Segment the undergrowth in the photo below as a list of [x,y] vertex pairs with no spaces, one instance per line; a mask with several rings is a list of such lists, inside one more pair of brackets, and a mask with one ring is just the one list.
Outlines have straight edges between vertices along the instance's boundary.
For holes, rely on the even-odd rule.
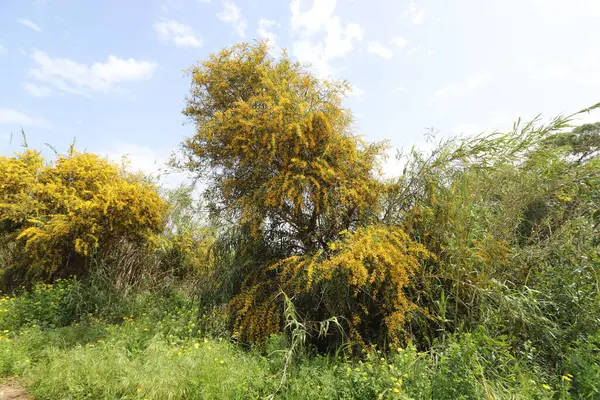
[[[335,354],[317,354],[307,346],[298,346],[289,364],[287,358],[291,344],[286,336],[274,335],[264,344],[245,349],[230,340],[223,325],[222,310],[214,310],[209,314],[200,314],[194,299],[175,293],[157,298],[150,292],[131,293],[130,298],[121,299],[130,306],[115,310],[115,303],[107,303],[91,312],[74,307],[73,299],[79,299],[87,283],[65,279],[52,285],[37,285],[33,290],[0,300],[0,376],[21,378],[32,395],[39,399],[237,399],[260,398],[303,399],[472,399],[495,398],[547,399],[556,398],[594,398],[598,393],[599,340],[573,344],[564,375],[552,376],[534,368],[528,359],[534,357],[534,349],[519,360],[510,354],[510,345],[501,337],[493,337],[483,329],[468,333],[455,333],[427,351],[418,351],[413,344],[384,353],[373,346],[359,357],[347,358],[342,351]],[[281,388],[281,373],[287,365],[287,376]],[[117,321],[116,311],[126,311]]]

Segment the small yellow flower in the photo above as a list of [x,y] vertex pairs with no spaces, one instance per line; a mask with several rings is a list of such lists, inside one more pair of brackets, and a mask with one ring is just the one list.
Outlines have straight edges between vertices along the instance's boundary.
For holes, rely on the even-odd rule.
[[200,347],[199,343],[195,343],[194,346],[194,348],[198,349]]
[[103,340],[102,339],[98,339],[97,342],[99,343],[103,343]]
[[144,389],[141,387],[137,387],[137,391],[140,392]]
[[400,389],[396,387],[392,390],[396,393],[399,393],[400,391]]
[[205,344],[208,343],[208,339],[204,338],[204,342]]
[[403,352],[403,349],[399,347],[397,348],[397,352],[400,352],[398,353]]
[[546,384],[542,384],[542,387],[547,390],[551,390],[552,388],[550,386]]
[[148,328],[145,328],[142,330],[147,331],[148,331]]
[[220,364],[224,364],[224,360],[220,360]]
[[562,380],[571,381],[571,379],[568,375],[564,375],[562,378],[564,379]]

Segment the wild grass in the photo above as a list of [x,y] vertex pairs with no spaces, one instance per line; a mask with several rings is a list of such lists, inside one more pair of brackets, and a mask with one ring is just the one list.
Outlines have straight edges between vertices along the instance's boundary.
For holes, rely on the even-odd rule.
[[[152,297],[150,292],[132,294],[130,309],[117,322],[115,312],[107,313],[101,307],[93,313],[78,314],[52,304],[64,304],[81,289],[82,281],[61,281],[54,285],[39,285],[33,291],[2,299],[0,318],[0,376],[19,377],[36,399],[232,399],[266,398],[289,399],[481,399],[486,398],[545,399],[558,398],[570,388],[570,381],[532,369],[527,357],[533,357],[534,351],[516,360],[504,338],[493,338],[484,330],[452,335],[427,351],[418,351],[412,344],[387,353],[374,348],[358,358],[346,358],[343,353],[319,355],[301,344],[294,348],[285,336],[275,335],[262,346],[244,348],[224,335],[219,313],[198,316],[194,300],[180,296]],[[594,377],[598,370],[594,350],[587,341],[582,348],[574,348],[570,362],[570,377],[586,390],[597,387]],[[290,362],[288,356],[290,349],[295,350]],[[287,377],[282,385],[284,369]]]

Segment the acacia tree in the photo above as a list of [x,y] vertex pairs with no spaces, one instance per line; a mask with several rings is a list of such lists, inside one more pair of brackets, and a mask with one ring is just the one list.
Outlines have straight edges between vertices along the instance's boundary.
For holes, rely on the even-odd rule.
[[[196,133],[184,142],[182,166],[209,178],[207,194],[218,213],[236,222],[259,246],[250,246],[248,240],[242,242],[238,252],[252,258],[249,269],[243,271],[243,284],[229,304],[235,330],[245,339],[260,340],[281,329],[281,307],[274,299],[281,290],[291,291],[297,305],[307,318],[326,318],[337,314],[344,317],[351,334],[360,341],[363,328],[370,329],[366,316],[376,319],[374,338],[382,331],[376,325],[387,325],[391,337],[396,339],[403,313],[410,308],[401,291],[410,274],[417,266],[416,256],[425,251],[411,244],[403,233],[386,227],[360,228],[377,222],[377,204],[383,184],[377,179],[378,161],[385,147],[384,143],[368,144],[352,133],[352,114],[341,106],[348,87],[346,83],[320,80],[299,64],[292,62],[284,52],[280,58],[271,57],[267,43],[260,42],[255,45],[239,44],[213,55],[190,70],[192,84],[184,114],[195,123]],[[405,242],[393,250],[387,244]]]
[[285,54],[277,60],[270,56],[266,42],[254,46],[242,44],[224,50],[191,69],[192,85],[184,112],[196,125],[196,134],[184,142],[187,159],[186,167],[210,176],[210,198],[229,217],[250,225],[254,234],[266,231],[276,231],[298,251],[306,252],[325,247],[339,231],[350,228],[366,218],[377,194],[378,184],[373,175],[377,167],[377,156],[384,149],[382,144],[366,144],[351,133],[352,115],[340,105],[348,86],[344,83],[318,80],[299,65],[290,61]]

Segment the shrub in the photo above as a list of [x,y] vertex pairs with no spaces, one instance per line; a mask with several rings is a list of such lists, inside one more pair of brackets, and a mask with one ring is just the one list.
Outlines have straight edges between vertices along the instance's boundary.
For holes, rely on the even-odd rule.
[[[305,324],[336,317],[350,335],[350,339],[363,347],[368,343],[388,343],[395,347],[404,339],[402,335],[407,315],[415,306],[405,295],[404,290],[410,283],[410,278],[419,270],[421,263],[429,254],[423,247],[411,241],[402,230],[386,227],[370,226],[347,234],[345,239],[330,243],[328,252],[320,251],[308,256],[292,256],[267,267],[253,280],[248,280],[243,293],[231,300],[229,308],[234,317],[234,332],[246,340],[263,341],[268,335],[281,331],[281,325],[279,317],[282,298],[278,295],[280,291],[294,294],[294,303]],[[316,297],[320,301],[315,304]]]
[[158,195],[156,187],[144,180],[141,176],[129,173],[118,166],[94,154],[72,151],[67,155],[60,155],[54,163],[46,162],[37,151],[28,150],[12,157],[0,157],[0,241],[13,244],[8,258],[0,268],[6,286],[14,287],[19,280],[50,279],[61,276],[84,275],[88,272],[91,257],[106,252],[121,242],[130,242],[140,245],[146,245],[152,242],[153,236],[162,230],[166,204]]
[[44,328],[55,328],[69,325],[76,320],[83,314],[81,307],[82,285],[76,280],[57,280],[53,285],[38,283],[29,291],[23,291],[15,297],[4,296],[0,300],[0,330],[15,331],[25,326],[38,326]]

